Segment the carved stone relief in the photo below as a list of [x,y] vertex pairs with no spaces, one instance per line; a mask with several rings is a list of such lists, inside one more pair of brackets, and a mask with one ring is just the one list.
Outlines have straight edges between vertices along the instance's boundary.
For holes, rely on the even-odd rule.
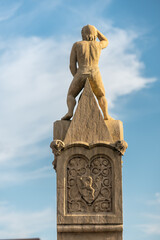
[[122,140],[118,140],[117,142],[116,140],[115,147],[123,156],[125,152],[128,147],[128,145],[126,141]]
[[59,156],[60,155],[62,150],[64,149],[65,145],[63,141],[56,139],[52,141],[50,145],[51,149],[52,147],[52,152],[53,152],[55,157],[53,162],[52,163],[54,167],[55,171],[56,170],[57,164],[57,156]]
[[93,213],[112,212],[112,181],[113,171],[111,161],[106,155],[96,155],[90,159],[88,159],[83,155],[73,155],[68,162],[67,169],[67,213]]

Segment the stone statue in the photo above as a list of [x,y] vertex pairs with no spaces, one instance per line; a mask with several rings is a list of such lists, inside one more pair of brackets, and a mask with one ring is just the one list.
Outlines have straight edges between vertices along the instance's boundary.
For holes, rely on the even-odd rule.
[[[105,92],[98,65],[101,49],[107,47],[109,40],[93,26],[88,25],[83,27],[82,32],[82,41],[77,42],[73,45],[70,58],[70,68],[71,72],[74,77],[69,89],[67,98],[68,112],[62,119],[54,122],[54,136],[50,146],[54,155],[53,165],[57,175],[57,240],[79,240],[83,239],[102,240],[110,239],[115,240],[123,240],[123,216],[122,193],[122,156],[125,152],[128,145],[123,138],[123,123],[119,120],[114,120],[108,115],[107,102],[105,96]],[[71,119],[76,102],[75,97],[83,90],[79,100],[77,108],[71,121],[64,121]],[[99,108],[103,110],[104,120]],[[98,99],[99,105],[97,104],[96,98]],[[98,36],[99,41],[95,41]]]
[[[87,25],[83,27],[81,32],[83,40],[75,43],[72,48],[70,58],[70,70],[74,78],[69,88],[67,97],[68,113],[61,120],[69,120],[73,116],[73,112],[76,102],[75,98],[80,92],[84,87],[87,77],[89,81],[92,89],[92,90],[95,95],[97,99],[104,116],[104,120],[112,119],[108,113],[108,106],[107,101],[105,97],[105,91],[101,76],[98,65],[101,49],[106,48],[108,44],[107,38],[101,33],[92,25]],[[100,41],[96,41],[97,36]],[[78,62],[78,67],[76,66]]]

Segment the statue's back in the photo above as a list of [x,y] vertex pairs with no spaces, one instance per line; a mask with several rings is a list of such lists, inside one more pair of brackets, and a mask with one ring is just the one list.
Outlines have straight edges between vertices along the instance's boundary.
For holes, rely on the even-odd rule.
[[99,42],[97,41],[79,41],[81,42],[77,42],[76,50],[77,52],[77,58],[78,64],[80,68],[84,66],[88,66],[90,67],[99,65],[98,64],[101,51],[101,47]]

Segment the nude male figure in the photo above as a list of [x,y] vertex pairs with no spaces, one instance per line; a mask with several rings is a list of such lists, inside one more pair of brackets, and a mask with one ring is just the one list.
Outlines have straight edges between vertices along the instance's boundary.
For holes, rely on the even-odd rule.
[[[102,80],[98,65],[101,49],[106,48],[108,44],[107,38],[101,33],[92,25],[87,25],[82,28],[82,32],[81,32],[83,40],[75,43],[72,48],[70,58],[70,71],[74,77],[69,88],[67,97],[68,113],[61,120],[69,120],[73,116],[73,112],[76,102],[75,98],[80,92],[84,87],[87,78],[88,78],[93,92],[97,99],[100,107],[103,113],[105,120],[112,119],[108,114],[108,106],[107,101],[105,97],[105,91]],[[96,41],[97,36],[100,41]],[[77,66],[78,63],[78,68]]]

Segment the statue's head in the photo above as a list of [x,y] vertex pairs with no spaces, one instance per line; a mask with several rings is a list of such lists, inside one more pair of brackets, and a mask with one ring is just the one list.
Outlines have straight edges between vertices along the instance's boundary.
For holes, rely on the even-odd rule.
[[87,25],[83,27],[81,32],[82,36],[82,39],[87,41],[91,41],[96,40],[97,36],[97,31],[95,27],[91,25]]

